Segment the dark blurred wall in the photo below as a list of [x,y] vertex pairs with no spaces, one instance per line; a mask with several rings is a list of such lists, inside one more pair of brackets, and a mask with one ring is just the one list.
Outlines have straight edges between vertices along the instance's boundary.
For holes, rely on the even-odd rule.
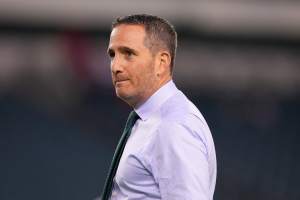
[[[109,64],[105,54],[107,36],[106,32],[87,33],[89,34],[49,31],[27,31],[23,29],[23,33],[6,31],[2,36],[0,51],[1,57],[2,75],[0,91],[0,200],[35,199],[79,199],[92,199],[99,195],[115,148],[123,128],[130,108],[115,97],[113,89],[110,84]],[[297,80],[299,67],[299,45],[292,42],[214,37],[191,34],[181,36],[182,46],[179,50],[176,72],[180,73],[189,70],[196,75],[189,79],[187,74],[176,74],[175,79],[179,87],[197,106],[205,117],[211,129],[215,142],[218,164],[218,173],[215,199],[242,200],[255,199],[298,200],[300,196],[298,185],[300,178],[300,161],[299,156],[300,128],[299,124],[300,98]],[[281,54],[280,62],[272,62]],[[271,76],[276,68],[279,76]],[[17,60],[11,59],[12,54],[16,56]]]

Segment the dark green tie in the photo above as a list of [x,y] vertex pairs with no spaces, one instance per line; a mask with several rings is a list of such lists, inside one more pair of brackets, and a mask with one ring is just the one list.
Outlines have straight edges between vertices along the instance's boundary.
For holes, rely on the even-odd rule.
[[139,117],[134,110],[129,115],[125,128],[121,137],[118,144],[113,157],[109,171],[108,175],[105,182],[104,188],[102,194],[101,200],[108,200],[110,197],[113,187],[113,180],[117,170],[119,163],[121,157],[127,141],[130,135],[132,127],[133,127],[137,119],[139,119]]

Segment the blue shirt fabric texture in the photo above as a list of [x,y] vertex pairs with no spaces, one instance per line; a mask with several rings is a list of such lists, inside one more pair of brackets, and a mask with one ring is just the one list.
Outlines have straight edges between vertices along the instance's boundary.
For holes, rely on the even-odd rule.
[[213,139],[209,128],[203,116],[193,103],[177,88],[172,80],[171,80],[154,93],[146,102],[134,110],[140,117],[135,124],[127,142],[118,167],[114,180],[111,200],[155,200],[159,199],[164,200],[212,200],[215,187],[217,170],[216,157]]

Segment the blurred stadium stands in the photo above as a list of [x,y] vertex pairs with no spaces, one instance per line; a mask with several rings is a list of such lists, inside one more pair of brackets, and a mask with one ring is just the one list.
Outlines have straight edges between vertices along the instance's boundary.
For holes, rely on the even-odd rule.
[[174,23],[179,33],[179,46],[175,71],[175,83],[187,94],[203,113],[209,123],[215,140],[218,162],[218,177],[215,195],[215,200],[246,200],[251,199],[296,200],[300,198],[298,183],[300,176],[299,141],[300,81],[300,4],[296,1],[191,1],[171,1],[146,3],[141,1],[120,2],[110,1],[28,1],[2,0],[0,4],[0,200],[35,199],[55,200],[76,199],[92,199],[99,195],[116,145],[130,108],[115,97],[110,78],[109,61],[106,56],[110,23],[117,16],[133,13],[152,13],[165,17]]

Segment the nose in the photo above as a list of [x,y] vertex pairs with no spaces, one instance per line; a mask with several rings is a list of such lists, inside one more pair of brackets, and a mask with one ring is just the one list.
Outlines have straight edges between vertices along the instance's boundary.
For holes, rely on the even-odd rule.
[[116,55],[111,61],[111,70],[113,74],[117,74],[123,72],[123,68],[124,70],[122,60],[123,59],[119,58],[121,57]]

